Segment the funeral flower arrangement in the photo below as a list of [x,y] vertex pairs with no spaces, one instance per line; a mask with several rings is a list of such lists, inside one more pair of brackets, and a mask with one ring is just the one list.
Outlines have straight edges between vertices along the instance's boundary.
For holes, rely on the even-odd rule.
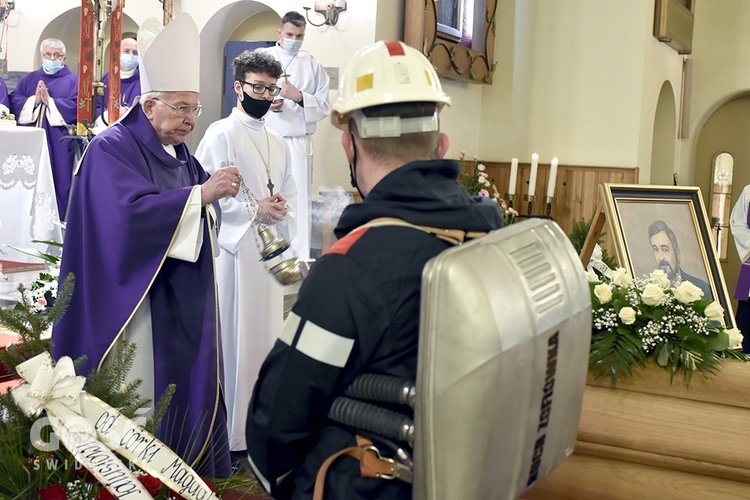
[[0,309],[0,327],[19,335],[19,341],[0,351],[0,365],[19,382],[11,389],[0,393],[0,498],[20,498],[99,500],[115,498],[210,499],[228,491],[250,494],[261,491],[254,479],[240,472],[227,479],[213,480],[200,477],[172,451],[151,434],[165,415],[174,387],[170,385],[147,420],[142,411],[151,404],[138,393],[140,380],[129,382],[127,376],[135,356],[135,344],[119,343],[102,368],[84,377],[76,375],[75,363],[66,356],[54,362],[49,353],[51,346],[48,333],[51,326],[63,313],[73,291],[73,276],[68,276],[58,289],[58,258],[48,256],[47,260],[52,264],[28,290],[19,285],[19,302],[13,307]]
[[509,225],[513,223],[518,213],[513,207],[509,207],[505,200],[501,198],[499,191],[493,180],[490,180],[486,170],[486,166],[478,161],[476,156],[473,157],[473,163],[471,167],[467,165],[465,158],[466,152],[462,150],[459,157],[461,168],[458,179],[460,183],[464,186],[468,193],[475,196],[481,196],[486,197],[496,202],[499,206],[503,215],[503,222],[505,226]]
[[633,375],[633,369],[642,368],[650,357],[660,366],[671,370],[671,381],[680,372],[688,385],[695,371],[705,378],[716,373],[723,359],[729,358],[747,361],[747,357],[735,348],[741,344],[742,336],[737,329],[727,329],[724,322],[724,311],[718,302],[702,299],[702,291],[687,280],[673,287],[665,271],[656,270],[648,276],[632,279],[624,268],[617,268],[608,278],[592,271],[587,272],[591,295],[593,323],[589,368],[596,379],[608,376],[614,385],[618,379],[625,379]]

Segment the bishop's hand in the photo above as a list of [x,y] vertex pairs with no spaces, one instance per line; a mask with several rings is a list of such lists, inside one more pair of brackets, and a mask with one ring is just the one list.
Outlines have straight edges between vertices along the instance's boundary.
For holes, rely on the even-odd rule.
[[202,206],[204,206],[226,196],[236,196],[240,188],[240,178],[238,169],[234,166],[229,166],[217,170],[201,187]]

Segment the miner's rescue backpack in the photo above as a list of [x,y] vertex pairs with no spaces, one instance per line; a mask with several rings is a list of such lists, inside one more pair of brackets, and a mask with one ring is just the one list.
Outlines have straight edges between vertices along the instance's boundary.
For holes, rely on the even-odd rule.
[[579,257],[561,228],[551,220],[529,219],[445,251],[429,261],[423,272],[418,368],[414,428],[414,499],[465,499],[516,498],[571,454],[575,444],[587,372],[591,330],[591,307],[589,287]]
[[[552,220],[530,219],[465,242],[465,232],[413,226],[401,220],[379,219],[367,225],[404,225],[432,233],[457,245],[431,259],[423,269],[417,383],[368,374],[360,376],[333,405],[328,418],[376,437],[413,445],[413,459],[399,445],[393,459],[382,458],[373,440],[358,440],[358,445],[331,456],[319,473],[315,498],[322,498],[326,470],[332,461],[344,454],[359,460],[363,476],[412,482],[414,500],[476,500],[517,498],[573,453],[585,387],[591,331],[591,305],[589,288],[580,260],[564,232]],[[414,407],[414,422],[406,415],[371,405],[370,401]]]

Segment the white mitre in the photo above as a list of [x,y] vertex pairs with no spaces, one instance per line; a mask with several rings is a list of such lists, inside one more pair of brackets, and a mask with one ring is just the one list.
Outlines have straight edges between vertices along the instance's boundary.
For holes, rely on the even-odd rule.
[[139,29],[137,37],[139,53],[140,83],[142,93],[153,91],[176,91],[199,92],[200,68],[200,37],[196,24],[189,14],[181,13],[164,27],[158,19],[152,17],[144,21]]

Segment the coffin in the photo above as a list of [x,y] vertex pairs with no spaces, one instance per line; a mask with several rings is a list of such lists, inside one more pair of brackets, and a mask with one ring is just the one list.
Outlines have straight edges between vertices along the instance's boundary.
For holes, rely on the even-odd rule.
[[594,382],[590,376],[584,394],[583,406],[574,454],[525,494],[523,499],[609,499],[658,498],[701,499],[750,498],[750,364],[732,360],[722,363],[721,372],[707,380],[695,373],[688,387],[679,375],[671,385],[668,371],[654,364],[648,366],[634,377],[613,387],[609,381]]

